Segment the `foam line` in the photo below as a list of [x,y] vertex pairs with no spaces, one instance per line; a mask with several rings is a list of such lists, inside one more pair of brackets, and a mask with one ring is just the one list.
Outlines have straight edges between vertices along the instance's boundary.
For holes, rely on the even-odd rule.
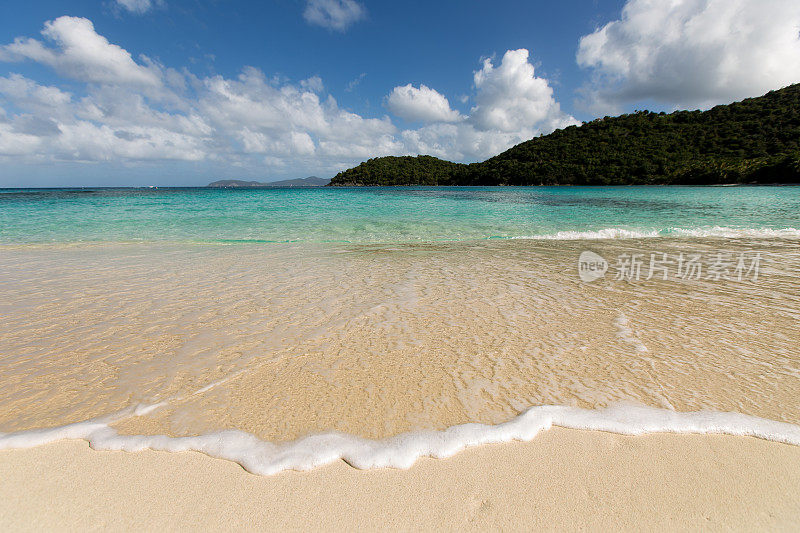
[[116,415],[55,428],[0,434],[0,450],[33,447],[64,439],[86,439],[93,449],[135,451],[148,449],[164,451],[198,451],[214,457],[234,461],[253,474],[270,475],[286,470],[308,470],[340,460],[360,469],[387,467],[409,468],[421,457],[447,458],[468,447],[515,440],[530,441],[540,432],[555,426],[578,429],[596,430],[628,435],[652,433],[668,433],[721,434],[755,437],[800,446],[800,426],[741,414],[704,411],[680,412],[642,406],[618,405],[596,410],[565,406],[539,406],[531,408],[511,421],[496,425],[472,423],[454,426],[444,430],[411,432],[380,440],[372,440],[335,432],[314,435],[284,444],[266,442],[237,429],[190,437],[146,436],[119,435],[109,424],[124,415]]
[[561,231],[551,234],[523,236],[512,237],[512,239],[544,240],[585,240],[608,239],[627,239],[665,237],[731,238],[800,238],[800,229],[794,228],[782,228],[778,229],[766,228],[736,228],[716,226],[705,228],[669,228],[658,230],[631,229],[619,228],[606,228],[598,230],[582,231]]

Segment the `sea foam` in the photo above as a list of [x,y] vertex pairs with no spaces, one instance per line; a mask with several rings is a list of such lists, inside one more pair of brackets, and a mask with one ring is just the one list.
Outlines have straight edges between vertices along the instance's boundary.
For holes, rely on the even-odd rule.
[[738,228],[718,226],[712,227],[692,228],[638,229],[612,228],[584,231],[561,231],[550,234],[532,235],[511,237],[512,239],[543,240],[588,240],[611,239],[633,239],[663,237],[729,238],[800,238],[800,229],[789,227],[776,229],[772,228]]
[[236,429],[190,437],[120,435],[109,425],[136,412],[147,411],[147,406],[138,406],[114,415],[54,428],[0,434],[0,450],[34,447],[63,439],[85,439],[95,450],[122,450],[131,452],[148,449],[163,451],[198,451],[214,457],[236,462],[253,474],[270,475],[286,470],[308,470],[340,460],[360,469],[388,467],[408,469],[421,457],[447,458],[466,448],[484,444],[531,440],[540,432],[555,426],[567,428],[603,431],[627,435],[662,433],[722,434],[753,437],[800,446],[800,426],[732,412],[681,412],[635,405],[617,405],[595,410],[566,406],[535,406],[508,422],[495,425],[472,423],[454,426],[441,431],[415,431],[380,440],[373,440],[335,432],[313,435],[292,442],[277,444],[263,441],[251,434]]

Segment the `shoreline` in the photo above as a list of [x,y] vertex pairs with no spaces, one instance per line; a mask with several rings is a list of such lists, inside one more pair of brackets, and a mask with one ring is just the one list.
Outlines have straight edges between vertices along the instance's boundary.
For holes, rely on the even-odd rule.
[[138,420],[166,406],[168,401],[153,405],[141,404],[107,416],[61,426],[0,434],[0,451],[36,448],[69,439],[84,439],[93,450],[137,452],[145,450],[179,453],[200,452],[214,458],[232,461],[252,474],[270,476],[289,471],[311,471],[341,461],[359,470],[390,468],[408,469],[425,458],[446,459],[482,446],[518,442],[532,442],[556,428],[584,431],[596,431],[625,436],[640,436],[665,434],[741,436],[800,447],[800,425],[736,413],[705,411],[681,412],[645,406],[620,404],[600,409],[593,409],[548,405],[532,407],[510,420],[497,424],[464,423],[441,430],[410,431],[379,439],[369,439],[346,433],[329,431],[307,435],[292,441],[271,442],[235,428],[191,436],[174,437],[162,434],[121,434],[115,426],[128,420]]
[[641,242],[649,244],[653,242],[672,244],[676,242],[690,243],[708,241],[727,243],[732,241],[759,240],[794,243],[800,240],[800,228],[786,226],[782,227],[746,228],[724,226],[643,228],[631,228],[611,226],[597,229],[566,230],[540,234],[459,238],[445,238],[426,241],[406,240],[389,241],[371,240],[357,241],[335,240],[321,241],[251,239],[161,240],[78,240],[14,242],[0,242],[0,248],[8,251],[53,250],[72,248],[126,248],[131,247],[152,248],[185,247],[189,249],[201,249],[205,247],[238,246],[288,246],[318,248],[330,247],[355,248],[406,247],[410,249],[421,249],[445,246],[465,246],[485,244],[495,245],[501,243],[524,241],[573,244],[577,242],[588,245],[611,243],[636,245]]
[[419,529],[444,528],[448,530],[592,528],[611,526],[622,530],[682,527],[712,529],[791,529],[800,518],[800,447],[746,437],[662,434],[633,437],[595,431],[555,428],[526,443],[517,442],[474,447],[446,460],[423,459],[408,470],[387,469],[357,470],[340,461],[310,472],[287,471],[269,477],[250,474],[234,463],[195,452],[170,453],[149,450],[135,453],[93,451],[82,441],[62,441],[30,449],[0,451],[0,520],[6,530],[153,529],[308,529]]

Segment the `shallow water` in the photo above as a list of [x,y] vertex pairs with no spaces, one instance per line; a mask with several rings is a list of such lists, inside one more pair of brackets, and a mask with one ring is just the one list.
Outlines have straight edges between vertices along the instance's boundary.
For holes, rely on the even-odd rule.
[[309,188],[237,189],[180,188],[170,189],[62,189],[0,190],[0,244],[59,242],[188,242],[226,243],[249,242],[272,243],[295,242],[390,243],[519,238],[576,238],[587,237],[680,235],[701,236],[726,236],[775,233],[800,236],[800,187],[405,187],[389,188]]
[[[414,429],[439,429],[465,422],[499,423],[534,405],[568,405],[596,408],[622,401],[684,411],[707,409],[736,412],[796,423],[800,421],[800,349],[797,345],[800,310],[800,243],[792,240],[641,239],[594,241],[513,241],[406,245],[280,245],[199,246],[163,244],[15,249],[0,258],[4,295],[0,317],[0,379],[6,385],[0,393],[0,432],[64,424],[108,414],[134,404],[168,402],[150,415],[126,420],[118,426],[123,432],[189,435],[234,427],[275,442],[333,429],[367,437],[383,437]],[[612,272],[589,284],[578,279],[577,257],[586,248],[610,259],[625,253],[697,253],[712,259],[717,252],[761,254],[759,277],[736,280],[679,279],[615,280]]]

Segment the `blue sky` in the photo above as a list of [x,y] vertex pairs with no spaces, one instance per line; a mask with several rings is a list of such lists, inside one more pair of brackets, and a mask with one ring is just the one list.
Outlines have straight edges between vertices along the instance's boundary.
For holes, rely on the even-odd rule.
[[427,153],[458,161],[478,161],[534,136],[600,116],[639,109],[707,108],[800,81],[800,6],[793,0],[660,0],[530,2],[372,2],[367,0],[185,1],[176,0],[10,1],[0,6],[0,186],[119,185],[195,185],[222,178],[272,180],[313,174],[328,177],[371,156]]

